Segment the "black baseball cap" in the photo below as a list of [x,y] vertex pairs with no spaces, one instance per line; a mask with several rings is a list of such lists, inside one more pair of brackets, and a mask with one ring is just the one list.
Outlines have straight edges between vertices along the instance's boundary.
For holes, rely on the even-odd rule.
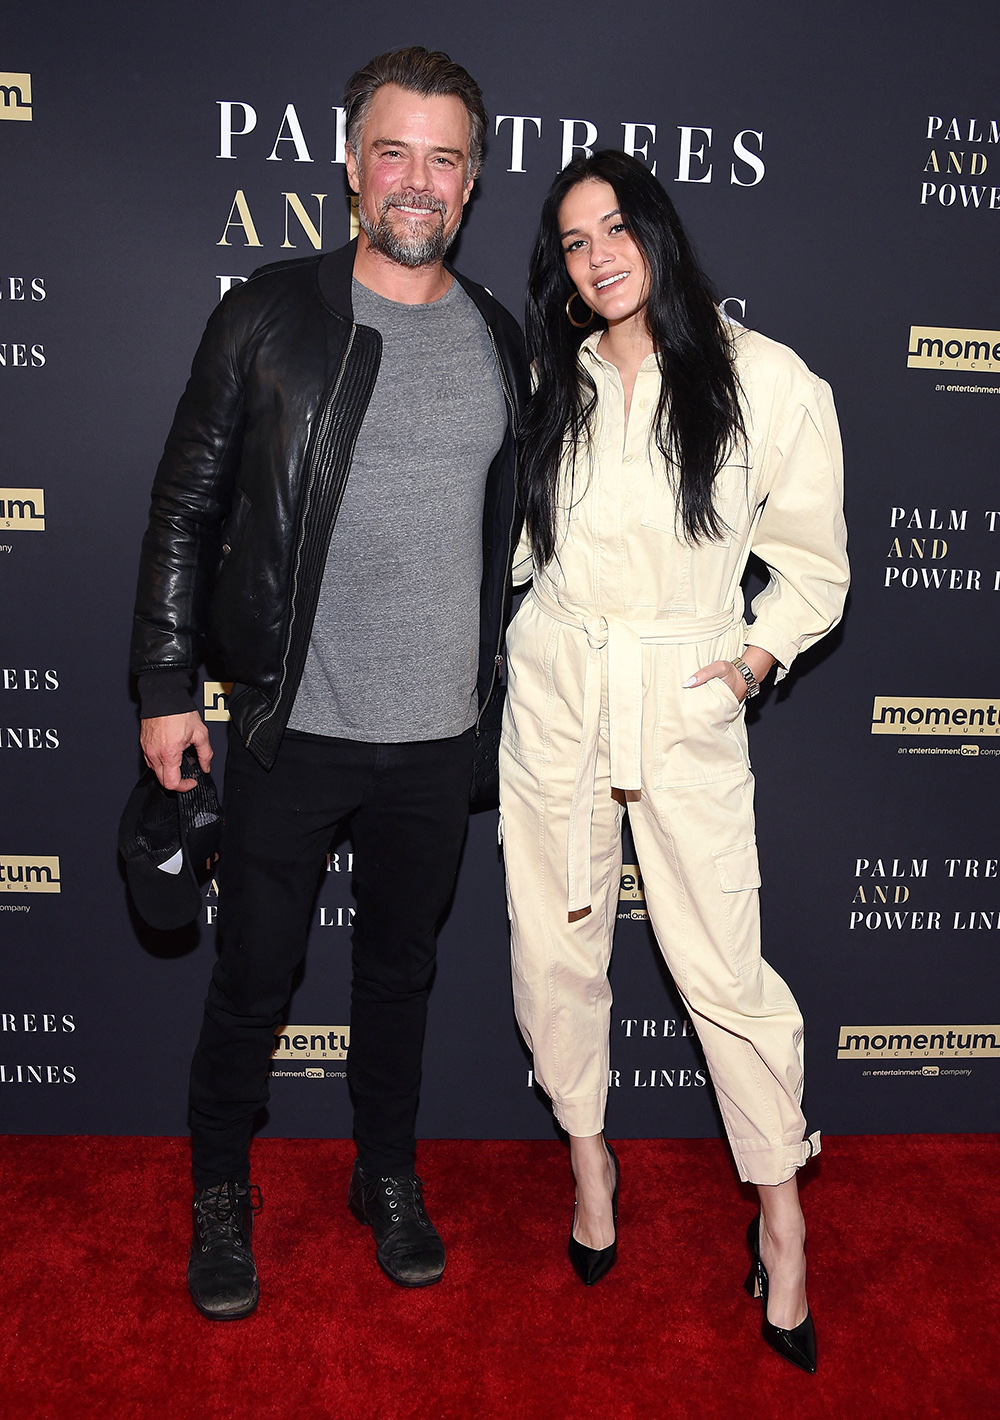
[[202,905],[202,892],[194,869],[215,856],[219,849],[223,821],[222,812],[211,775],[200,768],[195,751],[187,749],[182,757],[181,777],[196,779],[195,786],[186,792],[165,790],[151,769],[144,771],[129,797],[119,825],[118,848],[126,864],[129,888],[137,911],[148,924],[160,930],[173,930],[196,920]]

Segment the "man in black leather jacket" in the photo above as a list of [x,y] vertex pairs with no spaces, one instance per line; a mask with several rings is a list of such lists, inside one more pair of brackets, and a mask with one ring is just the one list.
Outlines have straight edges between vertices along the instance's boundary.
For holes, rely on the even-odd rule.
[[266,1101],[269,1057],[305,947],[311,905],[333,831],[348,820],[354,849],[356,906],[349,1071],[358,1154],[350,1189],[351,1210],[374,1230],[378,1263],[401,1286],[427,1286],[444,1271],[444,1247],[424,1208],[414,1155],[421,1052],[437,924],[451,893],[466,822],[473,747],[481,716],[497,685],[515,535],[514,432],[528,382],[518,325],[487,291],[442,264],[480,165],[486,118],[478,86],[446,56],[412,48],[377,57],[350,79],[346,93],[349,181],[359,194],[360,238],[337,252],[263,268],[225,297],[210,319],[157,472],[140,570],[131,656],[141,695],[142,751],[165,787],[185,790],[180,755],[192,745],[204,770],[212,760],[208,734],[190,696],[193,674],[208,647],[233,683],[220,864],[219,955],[192,1070],[191,1115],[195,1196],[189,1287],[198,1310],[215,1320],[247,1316],[257,1303],[249,1149],[254,1117]]

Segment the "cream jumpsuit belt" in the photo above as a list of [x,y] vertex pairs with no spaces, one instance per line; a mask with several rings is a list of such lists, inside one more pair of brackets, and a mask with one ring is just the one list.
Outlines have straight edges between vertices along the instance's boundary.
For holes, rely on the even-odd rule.
[[601,652],[607,647],[611,779],[613,786],[627,792],[641,790],[642,714],[643,693],[642,644],[685,645],[712,639],[742,622],[742,614],[735,606],[713,618],[703,616],[641,621],[598,615],[575,615],[558,604],[541,586],[535,585],[529,594],[541,611],[556,621],[585,630],[588,644],[582,715],[582,733],[570,815],[568,863],[569,913],[579,912],[591,907],[591,836],[600,721],[602,669]]

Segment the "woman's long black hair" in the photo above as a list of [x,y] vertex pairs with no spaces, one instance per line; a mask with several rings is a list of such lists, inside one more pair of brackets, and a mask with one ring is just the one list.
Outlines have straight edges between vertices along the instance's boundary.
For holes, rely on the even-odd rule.
[[[575,328],[567,317],[566,302],[576,289],[566,271],[557,213],[568,192],[581,181],[601,180],[613,187],[622,222],[646,259],[650,280],[645,316],[661,370],[660,394],[652,428],[677,500],[682,535],[690,542],[714,539],[726,530],[713,502],[713,482],[721,466],[734,451],[745,451],[746,437],[729,337],[709,283],[701,270],[670,197],[643,164],[624,153],[607,150],[574,160],[560,172],[545,200],[530,267],[526,315],[527,340],[535,363],[537,384],[522,421],[519,486],[536,566],[547,563],[555,551],[557,491],[564,440],[570,441],[574,451],[571,478],[577,453],[589,443],[597,393],[594,381],[578,360],[579,345],[590,332],[607,324],[598,317],[584,329]],[[571,308],[578,319],[584,312],[579,296]]]

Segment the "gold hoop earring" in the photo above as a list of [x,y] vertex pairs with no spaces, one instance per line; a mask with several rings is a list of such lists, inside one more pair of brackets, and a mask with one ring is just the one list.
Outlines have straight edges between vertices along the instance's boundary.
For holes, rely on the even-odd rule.
[[579,321],[574,318],[571,311],[571,305],[574,298],[584,299],[579,294],[579,292],[574,290],[568,299],[566,305],[566,314],[568,319],[573,326],[578,329],[586,328],[592,321],[594,317],[594,311],[587,305],[588,315],[585,321]]

